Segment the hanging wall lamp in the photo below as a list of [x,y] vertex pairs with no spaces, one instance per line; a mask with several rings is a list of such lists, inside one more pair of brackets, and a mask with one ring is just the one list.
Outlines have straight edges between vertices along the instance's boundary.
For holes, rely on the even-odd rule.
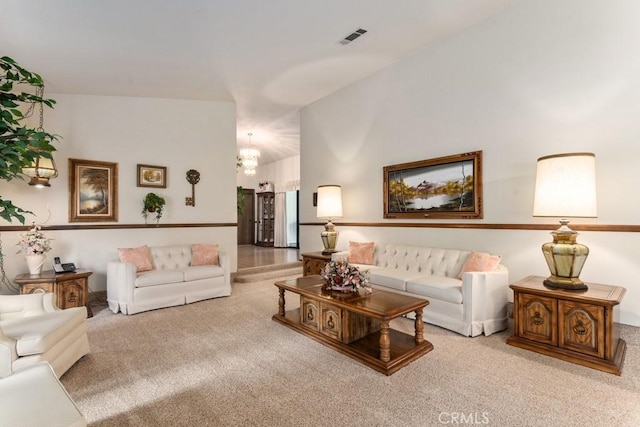
[[[34,163],[27,167],[22,167],[22,173],[31,178],[28,184],[39,188],[46,187],[50,187],[49,180],[58,177],[58,172],[53,157],[49,158],[40,156],[34,159]],[[43,125],[44,120],[43,109],[43,104],[42,100],[44,95],[44,86],[36,87],[36,95],[40,98],[39,107],[39,125],[35,132],[44,132]]]

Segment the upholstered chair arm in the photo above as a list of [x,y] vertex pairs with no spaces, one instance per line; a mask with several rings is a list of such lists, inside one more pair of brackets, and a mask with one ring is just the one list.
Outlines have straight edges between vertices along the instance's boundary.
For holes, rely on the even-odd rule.
[[16,350],[16,340],[15,340],[4,335],[0,326],[0,378],[8,376],[12,373],[12,366],[14,361],[18,358]]
[[223,251],[219,251],[219,261],[220,265],[223,269],[224,273],[225,281],[226,284],[230,284],[230,259],[229,255],[225,252]]
[[120,305],[129,303],[133,301],[133,296],[137,271],[135,265],[131,263],[123,263],[119,261],[113,261],[107,263],[107,299],[111,310],[115,313],[120,312]]
[[468,272],[463,274],[463,281],[462,288],[464,312],[464,320],[470,322],[472,326],[472,337],[484,331],[485,335],[504,329],[503,325],[507,320],[507,312],[509,276],[507,268],[501,264],[494,272]]
[[54,293],[45,293],[47,294],[42,294],[42,300],[43,310],[46,312],[54,312],[62,310],[56,305],[56,294]]

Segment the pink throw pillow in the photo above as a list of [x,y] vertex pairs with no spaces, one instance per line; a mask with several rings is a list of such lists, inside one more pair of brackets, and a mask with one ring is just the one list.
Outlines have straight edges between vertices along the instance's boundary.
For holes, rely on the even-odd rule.
[[349,254],[348,259],[350,263],[359,264],[374,265],[374,242],[368,242],[364,243],[349,241]]
[[458,276],[459,279],[462,279],[462,275],[467,272],[481,272],[494,271],[500,262],[501,258],[499,255],[491,255],[487,253],[477,252],[473,252],[469,254],[469,255]]
[[192,255],[191,266],[212,265],[219,265],[219,250],[217,244],[192,244]]
[[133,248],[120,248],[118,249],[120,261],[124,263],[131,263],[135,265],[138,272],[148,271],[153,269],[153,265],[150,254],[148,246],[144,244],[144,246]]

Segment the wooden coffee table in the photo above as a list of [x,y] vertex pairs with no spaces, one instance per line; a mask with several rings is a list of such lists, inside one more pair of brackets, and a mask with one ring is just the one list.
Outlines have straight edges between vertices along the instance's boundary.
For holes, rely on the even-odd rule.
[[[390,375],[432,350],[434,345],[424,339],[422,316],[423,309],[429,304],[428,300],[375,289],[370,293],[366,293],[362,290],[356,293],[346,293],[323,290],[324,282],[320,276],[314,275],[274,283],[279,289],[278,313],[273,316],[274,320],[287,326],[386,375]],[[389,321],[414,311],[416,315],[414,336],[390,328]],[[289,311],[285,310],[285,290],[300,295],[300,307]]]

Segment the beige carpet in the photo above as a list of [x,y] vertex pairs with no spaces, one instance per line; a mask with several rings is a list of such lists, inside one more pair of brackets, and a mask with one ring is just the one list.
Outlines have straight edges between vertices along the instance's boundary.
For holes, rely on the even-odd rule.
[[[501,426],[640,426],[640,328],[624,327],[623,334],[629,345],[621,377],[564,362],[504,344],[509,330],[487,337],[467,338],[426,324],[425,335],[435,346],[432,352],[389,377],[382,375],[271,320],[277,308],[278,293],[271,280],[255,283],[233,283],[233,296],[128,316],[113,314],[105,308],[94,308],[95,316],[87,321],[92,352],[81,360],[62,377],[63,383],[92,426],[428,426],[470,424]],[[391,325],[412,333],[412,321],[400,319]],[[288,309],[297,306],[292,294],[287,301]]]

